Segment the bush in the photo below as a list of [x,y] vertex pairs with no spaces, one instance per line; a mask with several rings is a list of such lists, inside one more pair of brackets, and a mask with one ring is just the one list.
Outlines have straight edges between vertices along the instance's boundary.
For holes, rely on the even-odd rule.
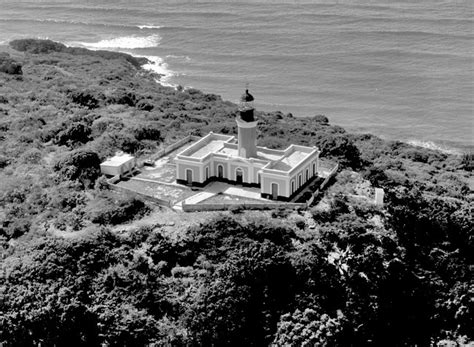
[[10,161],[9,160],[6,156],[2,155],[0,155],[0,169],[2,169],[9,165]]
[[319,148],[321,152],[321,156],[335,157],[339,160],[342,165],[347,165],[355,168],[360,165],[360,154],[358,149],[349,138],[345,135],[337,134],[338,135],[329,134],[324,136],[323,136],[318,140],[316,144]]
[[153,123],[146,123],[148,124],[140,125],[136,126],[133,130],[133,133],[136,139],[140,141],[143,140],[149,140],[160,141],[161,139],[161,130],[159,130],[163,127],[159,124]]
[[92,222],[103,225],[111,224],[114,225],[123,223],[135,219],[136,217],[140,217],[149,212],[149,209],[142,200],[140,200],[134,197],[126,197],[115,201],[109,197],[105,198],[100,198],[88,207],[87,215]]
[[53,168],[58,174],[61,180],[80,181],[85,187],[91,187],[100,174],[100,161],[97,153],[90,151],[81,149],[69,153],[54,164]]
[[59,132],[56,136],[54,140],[54,144],[65,145],[72,145],[78,143],[85,143],[89,141],[90,135],[92,131],[90,127],[82,123],[78,122],[73,122],[69,127],[64,130]]
[[0,53],[0,72],[1,72],[14,75],[22,75],[22,65],[11,58],[10,57],[8,53]]
[[90,109],[94,109],[98,107],[99,107],[99,103],[102,98],[103,100],[103,96],[96,92],[88,90],[77,90],[72,92],[71,91],[70,96],[73,102],[81,106],[86,107]]
[[12,48],[18,51],[31,53],[35,54],[56,52],[60,52],[65,51],[67,47],[64,44],[50,40],[25,39],[21,39],[17,40],[12,40],[9,44]]

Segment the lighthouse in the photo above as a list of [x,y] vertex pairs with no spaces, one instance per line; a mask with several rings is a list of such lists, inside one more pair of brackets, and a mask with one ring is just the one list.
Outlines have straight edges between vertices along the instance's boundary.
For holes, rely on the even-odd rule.
[[241,98],[238,110],[239,114],[236,119],[236,122],[238,126],[238,156],[245,158],[256,157],[257,147],[256,149],[257,139],[257,133],[256,128],[258,123],[254,116],[254,104],[253,106],[254,97],[249,93],[247,89]]

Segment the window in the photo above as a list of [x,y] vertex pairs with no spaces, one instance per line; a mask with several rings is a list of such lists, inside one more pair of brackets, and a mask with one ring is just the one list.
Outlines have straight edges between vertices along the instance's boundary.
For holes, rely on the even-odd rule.
[[223,166],[221,165],[219,165],[217,166],[218,170],[218,178],[222,178],[224,177],[223,172]]

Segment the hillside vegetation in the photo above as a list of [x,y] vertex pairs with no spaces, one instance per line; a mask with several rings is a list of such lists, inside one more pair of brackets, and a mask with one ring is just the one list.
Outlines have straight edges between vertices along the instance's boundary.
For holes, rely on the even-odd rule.
[[[260,145],[281,149],[292,143],[318,146],[324,159],[340,162],[342,168],[318,205],[300,213],[281,210],[265,213],[215,213],[200,219],[196,213],[194,223],[175,225],[172,232],[164,226],[170,213],[134,197],[108,190],[98,164],[119,149],[144,159],[163,146],[189,134],[204,135],[210,131],[235,135],[237,106],[214,95],[191,89],[163,87],[155,82],[156,76],[140,68],[145,61],[118,53],[69,48],[55,42],[40,40],[17,40],[0,55],[0,342],[5,346],[32,345],[137,346],[154,345],[193,346],[413,346],[455,343],[462,345],[474,341],[474,248],[472,230],[472,157],[450,155],[372,136],[349,134],[340,127],[331,125],[325,116],[298,118],[279,112],[258,112]],[[385,188],[386,202],[383,208],[359,197],[374,187]],[[153,214],[164,223],[144,223]],[[308,215],[316,221],[316,228],[308,228]]]

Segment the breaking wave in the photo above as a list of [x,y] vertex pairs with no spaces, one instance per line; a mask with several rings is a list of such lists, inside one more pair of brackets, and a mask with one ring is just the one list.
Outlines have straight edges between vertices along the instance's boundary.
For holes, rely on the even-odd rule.
[[448,154],[461,154],[461,151],[456,149],[452,148],[439,144],[437,144],[432,141],[411,140],[406,142],[409,144],[418,147],[439,151]]
[[154,80],[158,83],[164,86],[176,87],[176,85],[169,83],[170,78],[176,75],[176,73],[169,69],[168,65],[161,57],[155,56],[133,55],[136,57],[142,57],[148,59],[149,63],[142,65],[142,68],[155,73],[159,76]]
[[140,29],[157,29],[162,28],[162,26],[156,25],[138,25],[136,26]]
[[103,49],[130,49],[151,48],[156,47],[159,45],[161,38],[158,34],[154,34],[149,36],[127,36],[101,40],[101,41],[93,43],[87,42],[71,42],[70,45],[79,45],[90,49],[94,49],[98,50]]

